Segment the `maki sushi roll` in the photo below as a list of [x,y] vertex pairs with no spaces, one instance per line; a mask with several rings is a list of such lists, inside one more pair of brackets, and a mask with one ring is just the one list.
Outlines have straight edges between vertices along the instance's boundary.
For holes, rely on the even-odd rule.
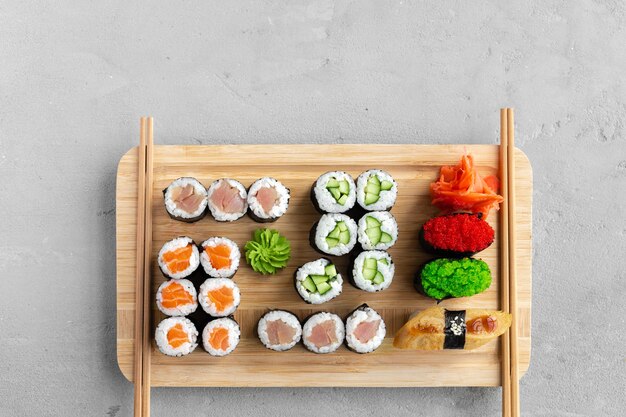
[[284,186],[280,181],[270,177],[263,177],[254,182],[249,188],[247,199],[250,217],[257,222],[272,222],[276,220],[286,213],[289,205],[290,194],[289,189]]
[[363,304],[353,311],[348,317],[346,321],[346,344],[352,350],[358,353],[370,353],[377,349],[383,342],[386,334],[386,326],[380,314],[366,304]]
[[185,278],[192,274],[198,267],[200,262],[200,258],[198,249],[195,243],[190,237],[183,236],[172,239],[164,244],[158,254],[158,264],[164,276],[174,279],[178,279]]
[[163,190],[165,208],[171,218],[177,220],[185,222],[194,222],[201,219],[206,214],[207,200],[207,191],[203,185],[196,179],[191,177],[182,177],[173,181],[167,188]]
[[200,262],[206,274],[215,278],[231,278],[236,272],[239,265],[241,255],[238,247],[236,243],[228,238],[220,237],[213,237],[208,239],[201,244],[202,251],[200,257]]
[[338,273],[336,267],[327,259],[322,258],[305,264],[298,269],[295,274],[295,287],[299,294],[305,302],[312,304],[321,304],[330,300],[338,296],[342,291],[343,280],[341,274]]
[[479,259],[469,258],[456,259],[444,258],[439,258],[425,263],[418,271],[415,277],[414,284],[417,291],[426,296],[440,301],[445,299],[452,298],[467,297],[481,293],[490,287],[492,278],[489,266],[483,261]]
[[395,244],[398,236],[398,225],[393,215],[385,211],[374,211],[366,214],[358,221],[358,240],[364,250],[370,250],[375,249],[382,250],[386,250]]
[[324,174],[319,177],[313,185],[311,191],[311,198],[316,209],[322,213],[343,213],[349,210],[354,206],[356,199],[356,186],[352,177],[344,171],[332,171]]
[[312,227],[310,235],[311,246],[322,253],[335,256],[339,256],[347,254],[354,248],[357,238],[357,226],[354,220],[343,214],[326,214],[321,216],[320,220]]
[[208,208],[215,220],[223,222],[228,222],[236,220],[240,218],[246,214],[248,208],[247,199],[247,192],[244,186],[239,182],[233,179],[227,178],[222,178],[213,182],[210,186],[207,193]]
[[297,317],[293,314],[289,312],[281,310],[273,310],[262,316],[258,323],[257,328],[258,337],[266,348],[276,351],[285,351],[291,349],[300,341],[302,334],[302,327]]
[[198,332],[195,326],[189,319],[182,317],[169,317],[160,322],[155,331],[155,339],[157,346],[162,353],[169,356],[183,356],[192,352],[197,346],[197,340]]
[[204,328],[202,334],[202,341],[204,349],[212,356],[225,356],[231,353],[237,346],[239,342],[241,333],[238,323],[233,319],[228,317],[211,320]]
[[445,215],[432,218],[425,223],[422,227],[419,234],[419,239],[422,246],[427,252],[440,256],[447,257],[468,257],[489,247],[494,242],[494,230],[479,214],[457,213],[458,214]]
[[336,351],[344,341],[345,335],[345,330],[344,323],[338,315],[326,312],[319,312],[308,318],[303,327],[303,332],[302,337],[305,347],[312,352],[324,354]]
[[501,335],[510,327],[512,318],[510,314],[499,311],[494,311],[479,309],[473,309],[453,311],[438,307],[431,307],[411,317],[408,321],[396,334],[393,343],[394,347],[402,349],[428,350],[457,349],[471,350],[482,346]]
[[237,285],[231,279],[223,278],[208,278],[200,287],[199,302],[205,312],[213,317],[225,317],[234,313],[240,303],[240,291]]
[[382,211],[391,209],[395,203],[398,191],[397,184],[391,175],[384,171],[376,169],[363,172],[357,179],[357,183],[356,196],[358,204],[364,209],[368,211]]
[[196,311],[198,305],[197,298],[197,293],[195,288],[191,281],[184,279],[178,280],[169,280],[161,284],[157,290],[156,299],[158,309],[164,314],[168,316],[186,316]]
[[384,290],[390,286],[394,276],[395,268],[391,257],[387,252],[375,250],[361,252],[354,260],[352,270],[352,283],[359,289],[369,292],[375,292]]

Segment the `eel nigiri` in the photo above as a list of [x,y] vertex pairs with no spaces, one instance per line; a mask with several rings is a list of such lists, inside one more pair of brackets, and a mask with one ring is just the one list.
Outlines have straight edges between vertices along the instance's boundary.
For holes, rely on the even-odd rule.
[[394,347],[402,349],[427,350],[456,349],[472,350],[484,345],[504,333],[511,326],[511,315],[503,312],[480,309],[473,309],[454,311],[445,309],[441,307],[431,307],[413,316],[408,321],[396,334],[393,343]]

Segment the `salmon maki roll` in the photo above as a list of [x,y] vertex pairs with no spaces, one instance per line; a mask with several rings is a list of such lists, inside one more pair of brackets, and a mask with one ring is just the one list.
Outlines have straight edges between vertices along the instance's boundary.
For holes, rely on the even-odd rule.
[[383,343],[386,333],[386,325],[380,314],[366,304],[363,304],[353,311],[348,317],[346,321],[346,343],[349,348],[358,353],[370,353],[377,349]]
[[305,347],[312,352],[324,354],[336,351],[344,341],[345,337],[345,327],[341,318],[335,314],[327,312],[321,312],[311,316],[305,323],[303,327],[303,334],[302,336]]
[[203,242],[200,247],[201,251],[200,257],[200,261],[205,273],[211,277],[218,278],[230,278],[235,274],[238,268],[241,256],[239,249],[236,243],[228,238],[220,237],[212,237]]
[[189,319],[182,317],[169,317],[160,322],[155,331],[155,341],[160,351],[164,354],[170,356],[183,356],[192,352],[197,346],[197,342],[198,332],[195,326]]
[[257,333],[262,344],[269,349],[277,351],[285,351],[291,349],[300,341],[302,333],[302,327],[298,318],[293,314],[289,312],[280,310],[274,310],[265,314],[259,321],[257,327]]
[[237,322],[231,318],[227,317],[225,318],[221,318],[210,321],[205,327],[202,334],[202,341],[204,349],[212,356],[225,356],[233,352],[240,340],[240,328]]
[[158,254],[158,264],[162,272],[166,277],[174,279],[179,279],[188,277],[197,269],[200,263],[200,258],[198,249],[195,243],[190,237],[183,236],[170,240],[164,244]]
[[247,200],[249,208],[249,214],[251,218],[257,222],[271,222],[275,221],[286,213],[289,205],[290,195],[290,190],[279,181],[270,177],[263,177],[254,182],[249,188]]
[[239,182],[233,179],[225,178],[221,178],[212,183],[208,190],[208,207],[211,214],[215,220],[228,222],[236,220],[245,215],[248,208],[247,199],[247,192],[244,186]]
[[170,280],[163,283],[158,287],[156,298],[157,302],[157,306],[161,312],[168,316],[185,316],[191,314],[196,310],[198,305],[197,298],[197,293],[191,281],[184,279],[178,280]]
[[173,181],[167,188],[163,190],[165,208],[171,218],[177,220],[185,222],[194,222],[200,220],[206,214],[207,200],[207,191],[203,185],[196,179],[191,177],[182,177]]
[[457,213],[458,214],[445,215],[432,218],[425,223],[422,227],[419,234],[419,239],[422,246],[426,251],[435,255],[445,257],[467,257],[486,249],[493,243],[495,233],[493,228],[483,219],[481,214]]
[[233,314],[236,310],[240,303],[240,291],[237,285],[232,280],[225,278],[208,278],[200,287],[199,302],[205,312],[213,317],[225,317]]

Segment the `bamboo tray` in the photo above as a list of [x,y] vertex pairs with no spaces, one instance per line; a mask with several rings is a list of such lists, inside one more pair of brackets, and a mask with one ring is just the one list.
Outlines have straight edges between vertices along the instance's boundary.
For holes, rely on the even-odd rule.
[[[160,354],[151,341],[151,386],[268,386],[396,387],[423,386],[501,386],[500,341],[490,343],[477,350],[424,352],[396,350],[391,345],[392,337],[412,312],[432,306],[435,302],[416,293],[412,286],[413,276],[419,264],[430,257],[420,249],[417,238],[421,223],[437,213],[428,196],[429,183],[436,178],[441,164],[456,164],[465,151],[473,153],[482,175],[497,174],[499,147],[494,145],[225,145],[221,146],[155,146],[152,209],[153,224],[152,255],[152,333],[163,316],[156,308],[154,295],[163,278],[156,263],[156,255],[164,242],[178,235],[187,235],[200,242],[211,236],[227,236],[243,247],[254,229],[264,226],[246,217],[232,223],[219,223],[208,216],[196,223],[188,224],[171,220],[164,209],[161,190],[179,176],[193,176],[207,186],[216,178],[233,177],[248,185],[261,176],[275,176],[292,190],[288,213],[270,226],[285,234],[292,244],[292,258],[287,268],[273,277],[264,277],[253,272],[244,260],[234,278],[242,292],[241,304],[234,317],[241,324],[242,338],[238,347],[231,355],[221,358],[210,357],[200,346],[187,357],[173,358]],[[398,200],[392,211],[399,224],[399,239],[390,252],[396,265],[396,275],[390,288],[382,292],[371,294],[356,289],[346,282],[341,296],[321,306],[306,305],[293,288],[293,272],[299,265],[320,257],[308,244],[308,231],[319,216],[309,200],[310,186],[321,173],[336,169],[344,170],[355,176],[368,168],[381,168],[391,173],[399,184]],[[300,344],[287,352],[273,352],[263,347],[255,335],[256,322],[269,307],[291,310],[302,318],[315,311],[328,310],[343,316],[364,302],[379,311],[387,324],[387,338],[378,351],[365,355],[355,354],[343,346],[334,354],[318,355],[309,352]],[[130,382],[133,375],[137,194],[137,148],[133,148],[119,161],[116,196],[117,260],[117,353],[119,368]],[[531,339],[531,235],[532,173],[528,158],[516,148],[516,226],[519,368],[521,376],[529,366]],[[487,291],[474,297],[442,301],[446,308],[499,308],[499,215],[492,213],[488,220],[497,233],[494,245],[478,255],[492,268],[493,283]],[[347,258],[336,258],[341,273],[346,273]]]

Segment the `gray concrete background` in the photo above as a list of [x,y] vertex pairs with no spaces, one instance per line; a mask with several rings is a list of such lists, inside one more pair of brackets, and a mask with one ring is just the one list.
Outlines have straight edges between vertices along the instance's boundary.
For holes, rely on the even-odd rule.
[[[158,144],[391,142],[396,143],[497,143],[499,107],[516,106],[518,145],[528,154],[534,169],[533,353],[530,369],[520,384],[525,416],[623,416],[623,398],[626,391],[625,283],[626,89],[626,9],[622,1],[340,1],[171,1],[139,3],[119,0],[38,2],[6,0],[0,6],[0,209],[3,215],[0,237],[0,416],[131,416],[132,388],[117,369],[115,339],[115,179],[117,160],[137,142],[138,116],[151,113],[155,118]],[[153,389],[154,416],[275,416],[281,415],[498,416],[501,390],[495,389]]]

